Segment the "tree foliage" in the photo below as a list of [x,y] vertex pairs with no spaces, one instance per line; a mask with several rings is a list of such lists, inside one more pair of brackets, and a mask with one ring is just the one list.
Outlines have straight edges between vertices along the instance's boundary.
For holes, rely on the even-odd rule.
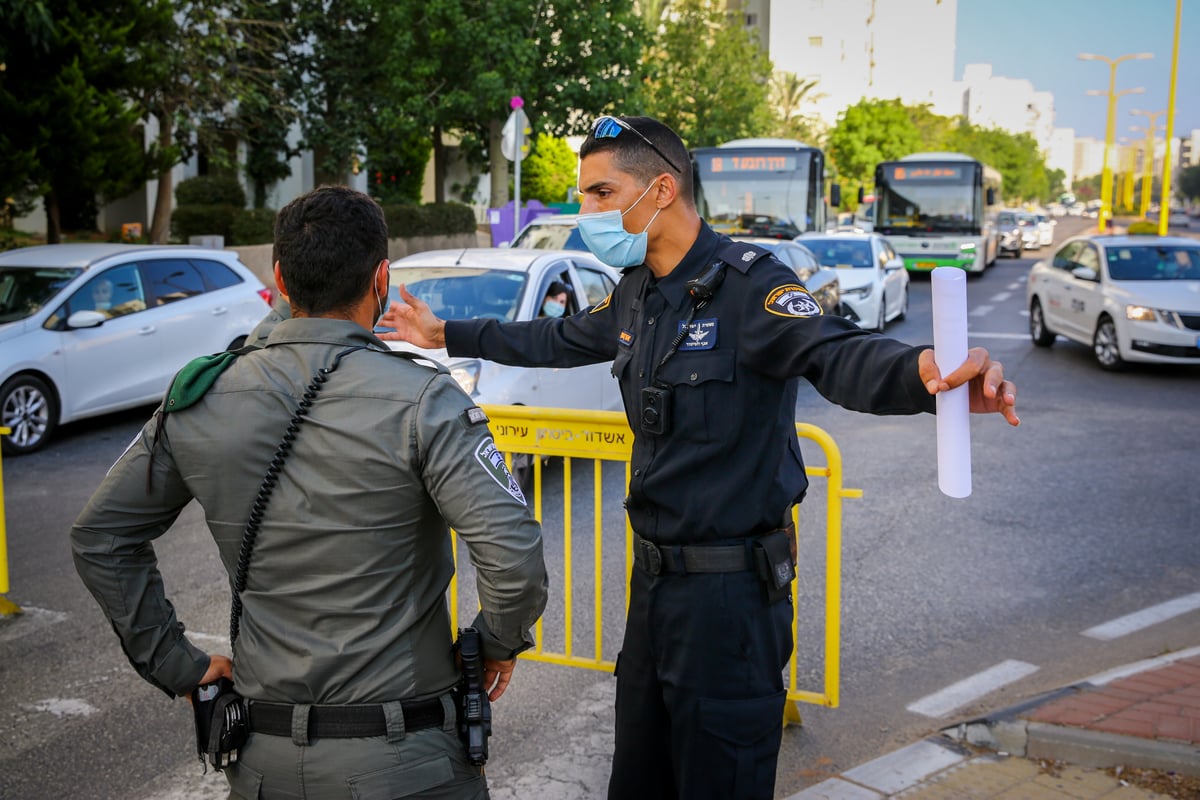
[[1200,201],[1200,165],[1193,165],[1180,170],[1176,184],[1178,196],[1194,201]]
[[826,95],[817,91],[818,79],[799,78],[794,72],[776,71],[772,76],[769,89],[769,100],[774,120],[772,134],[780,138],[799,140],[812,145],[819,144],[824,136],[823,126],[815,115],[806,113],[806,106]]
[[845,191],[872,183],[876,164],[905,156],[923,149],[924,141],[921,130],[914,121],[910,108],[898,100],[870,100],[864,99],[846,109],[839,115],[837,125],[830,131],[827,141],[827,151]]
[[95,200],[122,196],[148,177],[138,109],[128,105],[126,89],[147,82],[127,56],[152,29],[156,15],[141,3],[110,0],[81,4],[64,0],[47,0],[18,10],[6,8],[0,18],[0,46],[6,67],[0,80],[0,186],[7,196],[26,199],[41,197],[47,216],[47,241],[60,241],[64,219],[73,227],[94,227]]
[[768,100],[773,65],[755,39],[738,24],[731,23],[723,4],[714,0],[676,0],[665,13],[641,62],[642,76],[641,95],[644,113],[657,118],[674,129],[688,147],[708,146],[743,137],[764,135],[774,127]]
[[523,199],[535,199],[544,203],[565,202],[570,189],[576,185],[578,158],[564,139],[543,134],[536,138],[531,152],[522,163],[521,176],[521,194]]
[[507,202],[509,166],[500,150],[501,132],[513,96],[520,96],[535,133],[558,135],[582,131],[591,117],[626,96],[640,48],[638,36],[641,29],[630,0],[598,0],[585,4],[567,0],[399,0],[386,5],[385,28],[394,33],[384,60],[386,106],[381,109],[380,127],[389,131],[411,129],[433,133],[435,166],[440,190],[444,169],[440,143],[442,131],[458,133],[467,151],[487,160],[491,176],[493,207]]
[[997,128],[983,129],[966,124],[954,128],[947,140],[950,149],[968,155],[992,166],[1001,173],[1003,180],[1003,195],[1009,203],[1039,200],[1048,196],[1051,187],[1044,159],[1033,136],[1026,132],[1016,134]]

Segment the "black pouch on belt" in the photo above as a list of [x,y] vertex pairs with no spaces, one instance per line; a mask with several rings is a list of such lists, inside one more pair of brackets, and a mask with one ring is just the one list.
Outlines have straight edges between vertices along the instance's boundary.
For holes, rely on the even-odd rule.
[[792,557],[791,539],[787,529],[778,529],[757,538],[752,543],[756,571],[765,589],[767,603],[771,604],[790,597],[791,591],[790,586],[796,576],[795,563]]
[[196,734],[198,756],[205,769],[211,764],[216,771],[221,771],[237,760],[239,751],[248,737],[248,719],[243,698],[234,691],[233,683],[225,678],[219,678],[216,682],[198,686],[191,694]]

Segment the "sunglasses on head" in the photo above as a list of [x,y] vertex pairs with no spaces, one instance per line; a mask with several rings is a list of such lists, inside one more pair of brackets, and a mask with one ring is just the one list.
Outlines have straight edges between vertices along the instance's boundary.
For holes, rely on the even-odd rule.
[[616,117],[606,115],[597,118],[593,124],[592,131],[593,138],[597,139],[616,138],[623,131],[631,131],[650,147],[677,172],[683,173],[678,166],[669,158],[647,137],[628,123]]

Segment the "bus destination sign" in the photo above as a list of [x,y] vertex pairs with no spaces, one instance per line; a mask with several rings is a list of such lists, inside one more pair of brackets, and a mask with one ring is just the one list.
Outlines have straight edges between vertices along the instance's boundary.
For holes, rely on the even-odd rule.
[[796,170],[797,161],[795,155],[761,154],[747,154],[745,155],[712,155],[706,156],[709,170],[714,173],[727,172],[784,172]]
[[962,181],[963,171],[960,166],[909,166],[893,165],[891,169],[890,179],[894,182],[911,181]]

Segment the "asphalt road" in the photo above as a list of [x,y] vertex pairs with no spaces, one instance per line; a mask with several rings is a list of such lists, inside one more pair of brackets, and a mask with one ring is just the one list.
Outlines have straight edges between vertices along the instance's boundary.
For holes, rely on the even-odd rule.
[[[825,429],[841,449],[847,485],[863,489],[863,498],[846,501],[844,520],[840,708],[802,706],[803,724],[786,729],[777,779],[780,797],[954,723],[1124,663],[1200,643],[1200,613],[1191,602],[1200,590],[1200,496],[1194,489],[1200,433],[1194,421],[1200,370],[1137,367],[1118,375],[1099,371],[1087,348],[1061,340],[1050,350],[1032,348],[1023,306],[1030,257],[1005,261],[968,283],[970,344],[986,346],[1018,383],[1021,427],[1013,430],[996,418],[972,418],[973,495],[963,500],[947,499],[937,488],[934,419],[927,417],[875,417],[841,410],[805,387],[796,417]],[[132,800],[224,796],[223,778],[202,775],[192,756],[189,709],[137,679],[72,567],[66,533],[93,489],[150,412],[146,409],[66,426],[47,450],[3,463],[12,599],[27,613],[0,623],[0,798],[88,797]],[[522,662],[508,694],[497,705],[489,776],[495,798],[603,798],[611,746],[613,679],[604,672]],[[195,506],[158,545],[166,585],[180,615],[202,646],[224,652],[229,597],[225,578]],[[800,683],[820,689],[824,565],[820,537],[821,501],[813,496],[802,515]],[[590,466],[578,465],[573,499],[574,617],[579,630],[591,619]],[[915,276],[908,318],[885,333],[913,344],[932,340],[928,277]],[[1083,633],[1100,624],[1173,601],[1193,610],[1107,640]],[[603,550],[608,564],[620,557],[621,470],[609,468],[605,475]],[[623,588],[618,567],[608,567],[603,580],[603,654],[614,657],[621,625]],[[553,498],[561,497],[561,466],[547,468],[546,543],[551,565],[561,564],[564,536]],[[562,649],[562,567],[554,566],[552,606],[543,625],[548,645]],[[591,653],[591,636],[585,629],[571,641],[575,652]],[[1088,223],[1068,218],[1060,224],[1060,238]],[[820,463],[818,450],[804,446],[809,462]],[[463,607],[472,607],[467,571]]]

